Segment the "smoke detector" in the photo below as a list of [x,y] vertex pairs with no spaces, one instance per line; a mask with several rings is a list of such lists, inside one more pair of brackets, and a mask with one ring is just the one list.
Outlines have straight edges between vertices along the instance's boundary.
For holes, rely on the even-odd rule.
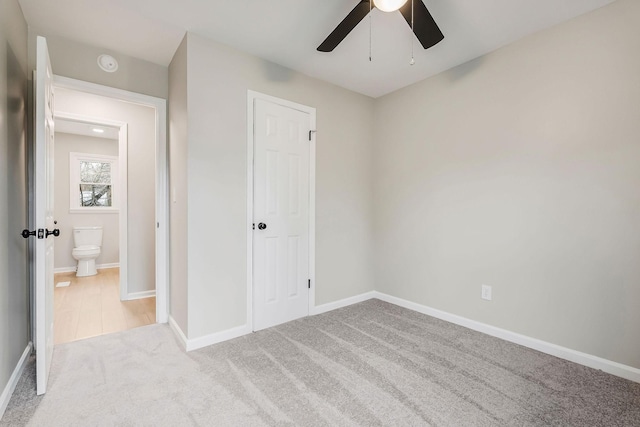
[[116,59],[110,55],[103,54],[98,57],[97,62],[99,66],[103,71],[111,73],[117,71],[118,67],[118,63]]

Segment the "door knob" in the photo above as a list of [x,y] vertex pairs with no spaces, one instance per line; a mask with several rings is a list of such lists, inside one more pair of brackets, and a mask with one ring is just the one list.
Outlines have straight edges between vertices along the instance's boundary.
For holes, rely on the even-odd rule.
[[48,238],[49,235],[54,235],[54,237],[58,237],[60,235],[60,231],[59,229],[55,229],[51,231],[50,232],[47,228],[46,230],[46,237]]
[[259,230],[263,230],[267,228],[267,225],[266,224],[261,222],[261,223],[258,224],[258,228]]
[[31,236],[35,236],[36,235],[36,231],[29,231],[28,229],[24,229],[21,233],[22,237],[26,239]]
[[31,236],[36,236],[36,232],[37,234],[37,238],[42,240],[45,236],[45,231],[44,229],[40,229],[32,231],[27,230],[29,229],[25,229],[21,232],[21,236],[26,239]]

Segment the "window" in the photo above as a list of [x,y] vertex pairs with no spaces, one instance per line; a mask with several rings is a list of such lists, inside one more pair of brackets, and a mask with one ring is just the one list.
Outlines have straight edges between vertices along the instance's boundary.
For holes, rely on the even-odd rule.
[[118,158],[113,156],[77,153],[70,153],[70,212],[88,212],[92,213],[101,212],[112,212],[117,211]]

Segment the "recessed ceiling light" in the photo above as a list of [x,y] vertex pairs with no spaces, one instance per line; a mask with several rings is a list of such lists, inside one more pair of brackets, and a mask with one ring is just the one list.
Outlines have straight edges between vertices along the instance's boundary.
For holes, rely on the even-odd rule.
[[100,68],[105,71],[110,73],[115,72],[118,68],[118,63],[116,59],[110,55],[105,54],[98,56],[97,62]]
[[96,133],[104,133],[105,131],[104,129],[98,128],[92,128],[92,131]]

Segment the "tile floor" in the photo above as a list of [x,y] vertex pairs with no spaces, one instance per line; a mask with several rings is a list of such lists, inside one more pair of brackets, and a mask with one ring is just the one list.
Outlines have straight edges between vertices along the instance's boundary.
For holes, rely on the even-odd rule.
[[154,323],[156,322],[155,297],[129,301],[119,301],[119,268],[98,270],[97,276],[77,278],[74,273],[61,273],[55,274],[54,283],[70,281],[70,287],[54,287],[54,334],[55,344],[59,344],[129,329]]

